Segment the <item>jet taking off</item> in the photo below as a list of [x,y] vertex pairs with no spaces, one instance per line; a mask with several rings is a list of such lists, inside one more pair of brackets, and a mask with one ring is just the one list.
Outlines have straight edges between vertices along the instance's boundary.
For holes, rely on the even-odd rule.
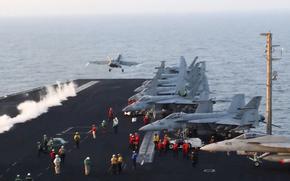
[[249,132],[232,139],[227,140],[206,145],[201,148],[201,150],[214,152],[217,151],[221,151],[225,152],[236,151],[238,154],[243,155],[251,156],[250,159],[254,162],[255,166],[259,166],[261,162],[261,159],[269,161],[284,163],[290,163],[290,137],[274,135],[269,135],[254,133]]
[[112,69],[113,68],[121,68],[122,72],[124,72],[124,68],[123,70],[122,65],[125,66],[131,66],[139,64],[137,62],[133,62],[123,61],[120,59],[122,58],[121,54],[118,54],[117,58],[116,59],[112,59],[112,58],[108,56],[106,61],[91,61],[86,64],[86,66],[90,64],[107,65],[109,66],[109,73]]
[[[257,126],[262,117],[258,115],[258,110],[261,100],[261,96],[255,96],[245,107],[245,101],[244,94],[238,94],[233,97],[232,102],[229,108],[226,112],[204,113],[195,113],[187,114],[182,112],[178,113],[173,113],[166,117],[162,119],[142,127],[138,130],[143,131],[149,131],[166,130],[171,130],[183,128],[190,126],[199,126],[198,129],[207,129],[205,130],[196,130],[204,133],[202,134],[225,133],[234,130],[242,130]],[[197,108],[197,112],[199,112]]]

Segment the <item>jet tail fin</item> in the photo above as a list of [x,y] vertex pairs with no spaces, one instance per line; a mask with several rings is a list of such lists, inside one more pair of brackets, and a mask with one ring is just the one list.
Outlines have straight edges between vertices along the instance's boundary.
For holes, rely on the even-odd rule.
[[263,97],[259,96],[256,96],[254,97],[248,102],[246,106],[242,107],[237,113],[234,118],[236,119],[240,119],[247,120],[245,119],[250,117],[248,116],[254,115],[254,116],[258,115],[258,111],[260,104],[261,98]]
[[245,106],[245,95],[243,94],[236,94],[232,99],[232,101],[228,110],[229,113],[234,113],[238,112],[239,109]]

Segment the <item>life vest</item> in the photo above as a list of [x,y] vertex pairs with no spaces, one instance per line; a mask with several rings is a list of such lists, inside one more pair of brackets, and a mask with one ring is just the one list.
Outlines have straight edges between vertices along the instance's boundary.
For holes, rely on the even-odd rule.
[[154,135],[153,140],[155,142],[159,142],[159,138],[160,140],[159,135]]
[[112,157],[111,160],[111,164],[113,165],[118,163],[118,159],[116,157]]
[[80,139],[80,135],[76,134],[75,136],[74,134],[74,139],[75,141],[79,141]]
[[118,163],[122,163],[123,162],[123,158],[124,157],[120,156],[118,158]]
[[179,144],[175,143],[173,145],[173,150],[176,151],[178,150],[178,145]]

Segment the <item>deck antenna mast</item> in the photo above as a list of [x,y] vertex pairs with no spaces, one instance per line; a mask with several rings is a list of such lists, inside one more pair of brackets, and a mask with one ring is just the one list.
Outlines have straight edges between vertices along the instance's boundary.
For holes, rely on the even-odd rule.
[[267,129],[266,127],[267,134],[271,135],[272,133],[272,80],[276,80],[278,75],[276,71],[275,70],[273,75],[272,70],[272,60],[278,60],[281,58],[273,58],[272,55],[273,51],[273,47],[277,47],[280,45],[272,45],[272,33],[270,32],[266,32],[268,33],[263,33],[259,34],[262,36],[266,36],[266,51],[265,49],[267,64],[267,71],[266,90],[266,115],[265,115],[267,123]]

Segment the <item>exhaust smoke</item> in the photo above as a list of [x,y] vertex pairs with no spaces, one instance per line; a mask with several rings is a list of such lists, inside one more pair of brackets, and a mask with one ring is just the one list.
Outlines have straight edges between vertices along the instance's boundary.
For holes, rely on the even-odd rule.
[[76,87],[74,83],[73,82],[62,84],[58,82],[56,86],[50,86],[46,87],[46,95],[41,98],[39,102],[28,100],[30,101],[25,101],[19,104],[17,107],[20,113],[16,116],[15,117],[11,117],[5,114],[5,115],[0,116],[0,133],[7,131],[12,128],[14,124],[18,123],[22,123],[32,119],[36,118],[42,114],[47,112],[50,107],[57,106],[61,105],[61,102],[67,100],[68,97],[71,97],[76,96]]

